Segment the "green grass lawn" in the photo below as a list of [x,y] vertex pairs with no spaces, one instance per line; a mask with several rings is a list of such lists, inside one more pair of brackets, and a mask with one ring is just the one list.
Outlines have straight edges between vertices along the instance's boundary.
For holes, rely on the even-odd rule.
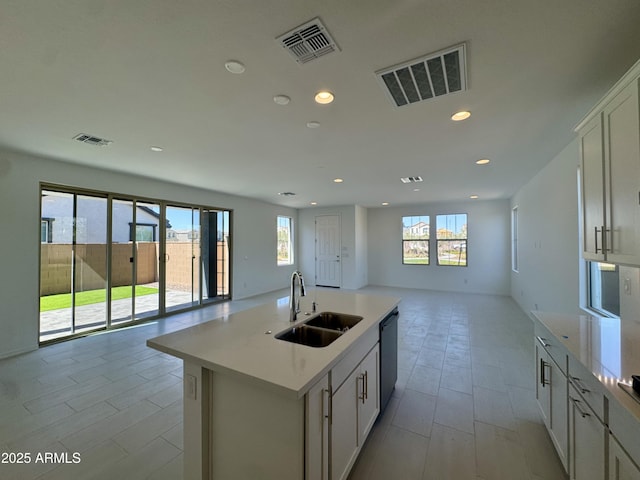
[[[44,296],[40,298],[40,311],[43,312],[47,311],[67,308],[71,308],[71,293],[59,294]],[[75,305],[79,306],[106,302],[106,290],[103,289],[78,292],[75,294]],[[112,287],[112,300],[131,298],[132,291],[131,286]],[[135,286],[135,295],[140,296],[158,293],[158,289],[144,286]]]
[[403,264],[428,264],[428,259],[426,258],[404,258]]

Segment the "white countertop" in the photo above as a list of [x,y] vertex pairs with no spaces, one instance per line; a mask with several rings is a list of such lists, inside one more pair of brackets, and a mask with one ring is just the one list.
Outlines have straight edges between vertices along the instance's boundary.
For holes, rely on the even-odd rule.
[[294,395],[299,398],[339,361],[359,337],[372,328],[378,328],[378,323],[398,305],[399,298],[319,290],[301,299],[301,312],[296,323],[300,323],[308,318],[303,312],[311,312],[311,305],[314,300],[318,303],[317,312],[328,311],[362,316],[363,320],[328,346],[320,348],[310,347],[276,339],[275,335],[293,326],[289,321],[288,297],[247,310],[232,314],[172,333],[147,340],[147,346],[216,372],[239,376],[249,381],[262,383],[266,388],[273,388],[287,395]]
[[629,411],[640,421],[640,405],[618,386],[618,382],[631,384],[631,375],[640,375],[640,322],[633,319],[608,318],[591,315],[570,315],[535,311],[531,314],[544,325],[566,348],[573,357],[582,363],[605,387],[610,399],[615,399]]

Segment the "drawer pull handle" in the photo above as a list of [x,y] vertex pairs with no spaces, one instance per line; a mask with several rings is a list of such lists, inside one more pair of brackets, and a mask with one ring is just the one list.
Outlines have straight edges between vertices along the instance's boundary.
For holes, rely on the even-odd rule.
[[541,357],[540,362],[540,382],[543,388],[547,385],[551,384],[550,383],[547,379],[545,368],[550,367],[549,363],[544,361]]
[[571,377],[573,382],[577,388],[582,393],[591,393],[591,390],[590,390],[586,387],[584,385],[578,377]]
[[588,412],[584,411],[580,406],[580,401],[572,397],[570,397],[570,399],[573,403],[576,409],[580,414],[582,418],[585,418],[591,416]]
[[365,386],[366,378],[364,373],[358,376],[361,382],[361,389],[362,394],[360,395],[359,393],[358,397],[362,402],[364,405],[366,398],[366,388]]
[[547,344],[547,340],[539,336],[536,337],[538,341],[542,346],[546,348],[551,346],[548,342]]
[[575,407],[578,411],[580,414],[582,418],[590,417],[591,415],[587,412],[583,410],[580,406],[580,401],[572,397],[570,397],[571,401],[573,402]]

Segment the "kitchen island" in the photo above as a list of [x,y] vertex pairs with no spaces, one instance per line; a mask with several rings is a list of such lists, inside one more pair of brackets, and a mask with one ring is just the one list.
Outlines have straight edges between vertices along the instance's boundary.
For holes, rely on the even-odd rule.
[[288,297],[254,308],[148,340],[148,346],[182,359],[184,363],[184,479],[307,479],[346,478],[379,412],[378,378],[379,374],[379,323],[394,310],[399,302],[398,298],[319,290],[302,299],[297,325],[312,316],[312,302],[316,301],[318,312],[332,312],[360,316],[362,320],[327,346],[318,348],[276,339],[276,335],[290,328]]

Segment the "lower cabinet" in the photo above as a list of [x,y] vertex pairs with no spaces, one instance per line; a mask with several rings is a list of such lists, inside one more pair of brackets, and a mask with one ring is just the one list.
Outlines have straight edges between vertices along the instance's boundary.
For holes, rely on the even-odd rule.
[[569,436],[570,454],[569,471],[571,480],[601,480],[606,478],[605,463],[605,446],[608,429],[598,418],[593,410],[578,392],[570,381],[569,386]]
[[377,343],[345,380],[332,394],[331,401],[330,429],[331,433],[330,447],[331,455],[330,463],[331,467],[331,480],[338,480],[346,479],[365,440],[379,412],[379,348]]
[[609,435],[609,480],[640,480],[640,468],[636,465],[623,448],[622,448],[613,435]]

